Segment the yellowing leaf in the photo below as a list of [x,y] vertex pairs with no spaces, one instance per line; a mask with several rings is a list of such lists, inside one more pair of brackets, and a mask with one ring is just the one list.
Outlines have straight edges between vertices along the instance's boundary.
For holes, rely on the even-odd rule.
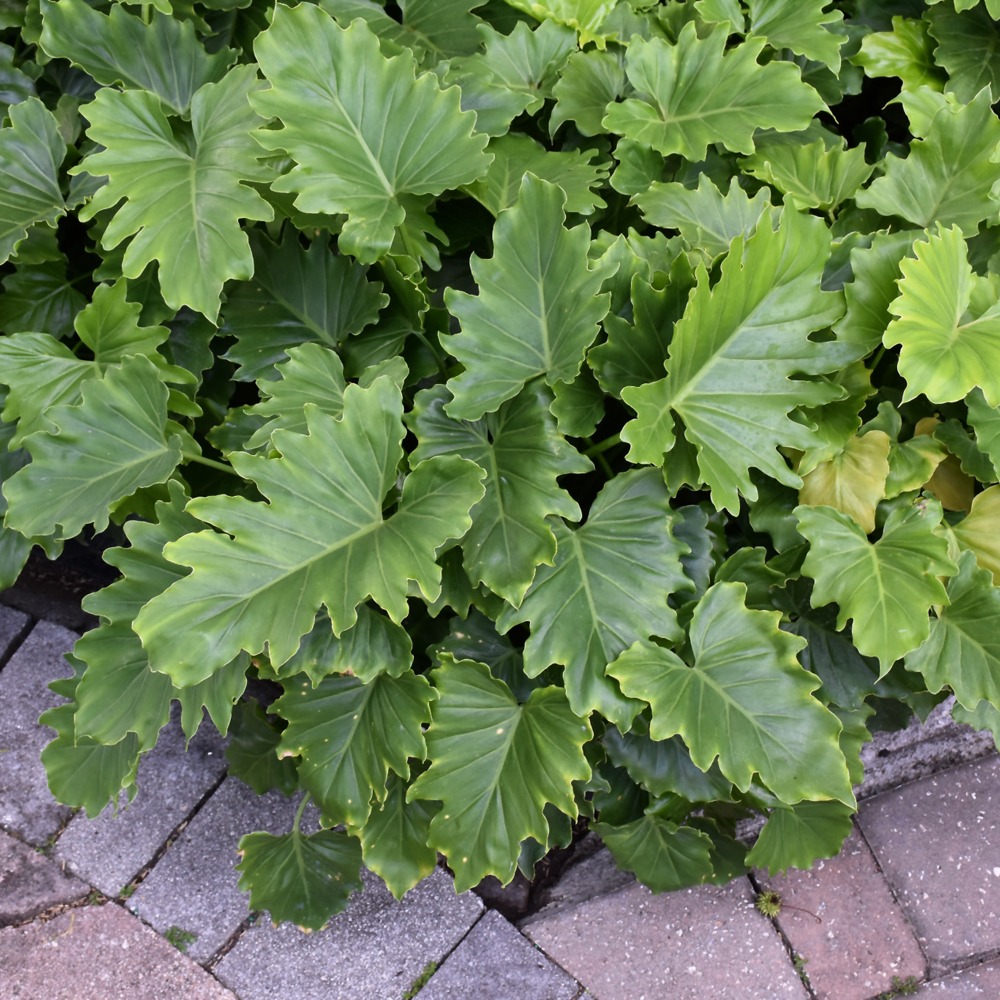
[[884,493],[890,470],[889,457],[891,442],[887,434],[880,431],[872,431],[862,436],[849,439],[844,449],[832,459],[819,465],[803,477],[803,485],[799,493],[800,503],[811,506],[829,506],[850,517],[869,535],[875,530],[875,510]]
[[969,514],[953,527],[953,531],[961,546],[973,552],[979,565],[993,574],[994,584],[1000,585],[1000,486],[993,486],[978,495],[973,502]]

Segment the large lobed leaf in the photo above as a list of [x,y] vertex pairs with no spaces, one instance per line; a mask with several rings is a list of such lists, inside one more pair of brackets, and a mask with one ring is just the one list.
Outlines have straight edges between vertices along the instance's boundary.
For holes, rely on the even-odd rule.
[[470,525],[469,509],[483,496],[483,469],[455,456],[436,457],[420,464],[406,479],[397,510],[386,518],[383,511],[386,495],[395,483],[404,433],[400,392],[389,378],[379,378],[368,390],[352,385],[345,389],[341,419],[307,408],[307,434],[278,430],[271,438],[277,457],[230,456],[235,469],[258,486],[268,503],[237,497],[203,498],[190,503],[191,513],[222,530],[194,533],[166,547],[167,557],[194,570],[144,607],[135,622],[154,668],[170,674],[181,686],[201,681],[243,649],[255,654],[267,647],[272,664],[281,665],[296,652],[301,637],[312,628],[317,610],[325,604],[338,635],[355,623],[357,605],[371,595],[398,624],[407,613],[408,580],[413,580],[428,601],[437,598],[442,573],[434,557],[448,540],[460,537]]

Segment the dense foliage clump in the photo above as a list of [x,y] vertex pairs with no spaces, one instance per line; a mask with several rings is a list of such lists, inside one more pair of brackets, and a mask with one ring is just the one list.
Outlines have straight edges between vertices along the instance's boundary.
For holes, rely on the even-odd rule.
[[[1000,733],[1000,124],[999,0],[322,0],[289,6],[264,0],[0,0],[0,233],[3,528],[0,532],[0,583],[12,584],[34,545],[53,558],[67,539],[102,533],[120,578],[84,603],[101,624],[78,640],[44,759],[55,795],[94,814],[134,782],[176,700],[189,737],[206,715],[230,737],[230,769],[258,790],[306,791],[322,827],[244,836],[240,869],[253,906],[313,928],[343,906],[364,862],[401,896],[445,856],[461,890],[492,874],[506,882],[587,825],[654,891],[728,879],[751,864],[777,871],[835,853],[850,829],[863,742],[954,692],[956,717]],[[767,817],[752,849],[734,836],[739,819]]]

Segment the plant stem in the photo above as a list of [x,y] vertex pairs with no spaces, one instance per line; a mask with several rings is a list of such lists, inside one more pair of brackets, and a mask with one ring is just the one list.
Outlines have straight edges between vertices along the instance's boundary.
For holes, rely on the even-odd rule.
[[186,462],[192,462],[241,478],[238,472],[229,465],[197,454],[184,452],[183,457]]
[[311,800],[312,796],[309,792],[305,792],[296,812],[294,819],[292,832],[297,833],[299,832],[301,820],[307,805]]
[[595,444],[593,443],[591,438],[585,439],[590,446],[584,452],[585,456],[590,457],[594,457],[599,455],[613,447],[621,443],[620,435],[615,434]]

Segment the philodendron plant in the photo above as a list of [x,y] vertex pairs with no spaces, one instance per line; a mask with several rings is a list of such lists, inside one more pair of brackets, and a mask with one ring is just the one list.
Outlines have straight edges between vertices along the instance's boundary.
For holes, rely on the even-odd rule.
[[[851,827],[861,747],[873,729],[902,725],[953,692],[956,718],[1000,733],[1000,130],[1000,0],[322,0],[289,6],[269,0],[0,0],[0,232],[3,521],[0,578],[11,585],[35,545],[54,558],[66,539],[100,533],[120,578],[83,603],[101,622],[74,646],[71,677],[52,684],[65,701],[42,717],[58,734],[42,754],[56,797],[93,815],[128,789],[177,701],[188,738],[204,723],[229,734],[229,769],[260,792],[275,788],[316,804],[321,823],[241,839],[241,885],[275,918],[317,928],[343,907],[364,863],[401,896],[445,858],[460,891],[493,874],[504,883],[589,827],[653,891],[727,880],[751,865],[778,871],[836,853]],[[738,821],[767,819],[752,847],[735,837]]]

